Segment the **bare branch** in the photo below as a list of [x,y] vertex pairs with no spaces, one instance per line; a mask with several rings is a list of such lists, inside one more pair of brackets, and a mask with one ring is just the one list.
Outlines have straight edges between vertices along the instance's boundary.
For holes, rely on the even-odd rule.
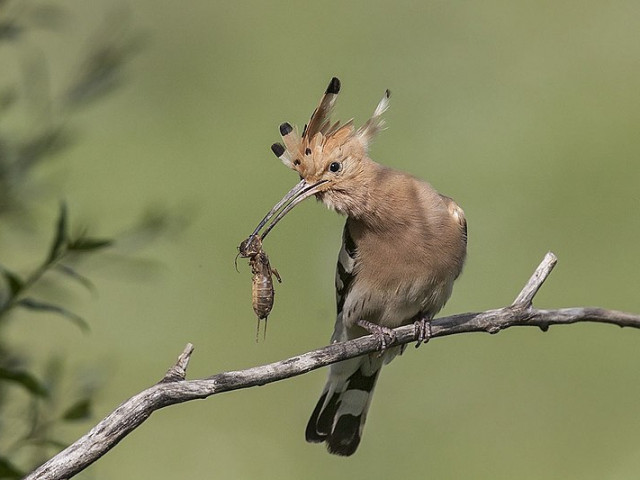
[[[333,363],[376,351],[380,344],[372,335],[345,342],[334,344],[281,361],[244,370],[220,373],[204,379],[185,380],[186,369],[194,347],[189,343],[176,362],[159,383],[130,398],[94,427],[91,431],[27,476],[25,480],[66,479],[75,475],[104,455],[128,434],[140,425],[155,411],[167,406],[192,400],[205,398],[218,393],[261,385],[297,376]],[[482,332],[495,333],[513,326],[534,326],[546,330],[551,325],[571,324],[581,322],[596,322],[640,329],[640,315],[592,307],[581,307],[552,310],[535,309],[531,307],[532,299],[548,276],[557,261],[555,255],[549,252],[511,306],[489,311],[459,314],[433,320],[431,326],[431,338],[471,332]],[[415,329],[413,325],[408,325],[396,329],[396,344],[405,344],[415,340]]]
[[552,252],[548,252],[527,283],[517,297],[511,306],[521,306],[525,308],[531,307],[533,299],[536,294],[557,263],[557,257]]

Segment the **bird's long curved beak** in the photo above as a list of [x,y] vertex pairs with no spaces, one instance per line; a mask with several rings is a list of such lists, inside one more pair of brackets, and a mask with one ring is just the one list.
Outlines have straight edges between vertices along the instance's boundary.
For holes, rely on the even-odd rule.
[[[302,180],[292,188],[271,210],[262,220],[251,235],[253,237],[257,235],[266,225],[266,228],[261,235],[261,239],[264,239],[267,235],[280,220],[299,203],[318,192],[320,186],[327,182],[327,180],[322,180],[313,184],[309,184],[306,180]],[[267,223],[275,216],[271,223]]]

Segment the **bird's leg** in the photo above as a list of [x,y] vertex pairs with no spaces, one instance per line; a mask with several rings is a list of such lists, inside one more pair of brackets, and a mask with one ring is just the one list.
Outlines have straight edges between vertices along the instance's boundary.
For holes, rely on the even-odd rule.
[[396,335],[395,331],[389,328],[370,322],[366,320],[360,319],[355,323],[366,330],[370,333],[373,334],[380,343],[379,349],[382,352],[392,343],[396,340]]
[[418,320],[414,322],[415,331],[415,335],[417,342],[415,346],[417,348],[423,343],[427,343],[431,337],[431,324],[432,316],[425,314],[420,314]]

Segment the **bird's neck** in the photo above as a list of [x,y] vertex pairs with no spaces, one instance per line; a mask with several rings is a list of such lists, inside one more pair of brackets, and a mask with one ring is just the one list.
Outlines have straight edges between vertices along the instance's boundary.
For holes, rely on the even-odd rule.
[[406,174],[381,165],[367,158],[366,170],[361,177],[361,183],[352,193],[352,200],[346,213],[352,222],[360,223],[364,228],[381,232],[397,230],[398,223],[404,224],[407,220],[407,216],[412,216],[420,204],[415,185],[416,179]]

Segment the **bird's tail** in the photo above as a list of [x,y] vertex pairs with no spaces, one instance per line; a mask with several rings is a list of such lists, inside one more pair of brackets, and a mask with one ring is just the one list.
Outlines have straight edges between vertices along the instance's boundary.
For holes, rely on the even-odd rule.
[[329,373],[329,377],[318,402],[307,425],[306,432],[306,441],[315,443],[326,442],[328,451],[334,454],[345,456],[350,456],[355,452],[360,442],[364,425],[378,376],[384,362],[383,358],[374,354],[355,358],[332,365]]

